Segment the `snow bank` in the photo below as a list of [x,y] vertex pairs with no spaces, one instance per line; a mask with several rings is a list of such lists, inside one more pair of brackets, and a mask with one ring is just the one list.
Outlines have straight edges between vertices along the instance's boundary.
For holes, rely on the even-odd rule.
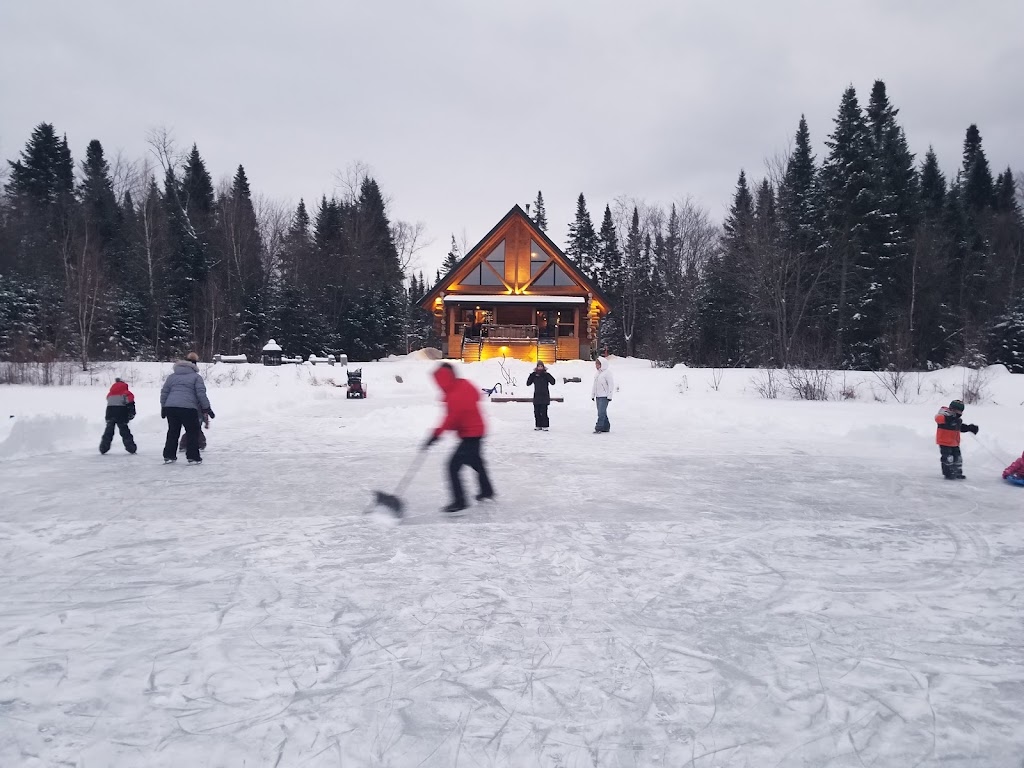
[[[0,459],[22,458],[78,449],[88,437],[90,433],[87,419],[80,417],[59,416],[55,417],[43,416],[32,418],[7,418],[12,425],[0,445]],[[95,442],[99,442],[98,432]]]

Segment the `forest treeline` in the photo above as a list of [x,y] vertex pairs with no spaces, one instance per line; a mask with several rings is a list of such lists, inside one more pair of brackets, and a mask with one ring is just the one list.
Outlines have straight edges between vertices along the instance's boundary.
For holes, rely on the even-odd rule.
[[[864,107],[852,86],[843,93],[821,159],[814,155],[808,122],[800,118],[789,152],[772,160],[758,180],[740,170],[729,214],[720,226],[704,207],[688,197],[666,206],[624,196],[606,204],[597,226],[581,193],[563,250],[603,289],[614,309],[601,326],[600,346],[612,352],[693,365],[907,369],[990,362],[1024,372],[1024,288],[1018,274],[1024,243],[1020,180],[1009,167],[993,173],[977,125],[966,128],[959,168],[942,170],[930,146],[921,159],[913,153],[882,81],[876,81]],[[431,280],[413,268],[425,226],[392,219],[380,185],[358,167],[343,178],[338,195],[290,207],[253,193],[243,166],[216,189],[197,146],[180,153],[166,134],[151,135],[149,160],[108,159],[99,140],[92,140],[78,164],[53,124],[35,128],[19,158],[8,163],[0,197],[0,359],[164,359],[188,351],[255,355],[272,336],[291,354],[347,353],[352,359],[372,359],[436,343],[430,317],[415,304],[467,250],[453,238],[447,261]],[[529,210],[538,227],[549,229],[543,195],[539,191]]]

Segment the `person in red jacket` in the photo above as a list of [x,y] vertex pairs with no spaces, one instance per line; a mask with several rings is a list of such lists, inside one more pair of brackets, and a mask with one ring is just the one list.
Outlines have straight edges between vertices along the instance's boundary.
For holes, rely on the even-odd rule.
[[119,378],[115,378],[115,382],[110,389],[106,399],[107,405],[105,413],[106,424],[99,448],[101,454],[106,454],[111,448],[115,427],[119,430],[126,451],[131,454],[136,453],[137,447],[127,423],[136,416],[135,399],[127,384]]
[[1002,478],[1005,479],[1024,480],[1024,452],[1022,456],[1010,464],[1002,473]]
[[453,500],[443,511],[453,515],[467,508],[467,502],[459,474],[462,467],[468,465],[477,473],[480,489],[476,499],[480,501],[491,499],[495,496],[481,453],[481,442],[485,432],[484,422],[479,407],[480,393],[472,383],[457,376],[451,364],[443,362],[433,373],[434,378],[443,393],[446,411],[444,420],[432,433],[423,446],[424,451],[435,443],[447,430],[456,432],[461,441],[449,461],[449,478]]
[[941,407],[934,420],[937,424],[936,441],[940,449],[940,458],[943,476],[949,480],[966,479],[962,471],[962,461],[960,447],[960,436],[962,432],[969,432],[978,433],[978,426],[971,424],[963,424],[962,419],[965,404],[959,400],[953,400],[948,407]]

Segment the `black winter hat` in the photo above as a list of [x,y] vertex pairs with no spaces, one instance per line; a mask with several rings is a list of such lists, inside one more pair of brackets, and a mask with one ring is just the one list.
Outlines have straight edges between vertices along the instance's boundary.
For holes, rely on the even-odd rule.
[[963,412],[965,408],[964,403],[960,400],[955,400],[950,402],[949,408],[956,411]]

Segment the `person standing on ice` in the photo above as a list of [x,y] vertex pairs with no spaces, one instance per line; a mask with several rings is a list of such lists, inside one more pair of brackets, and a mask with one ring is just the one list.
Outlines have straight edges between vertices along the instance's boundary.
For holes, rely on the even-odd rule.
[[596,402],[597,412],[597,421],[595,426],[594,433],[610,432],[610,424],[607,414],[608,406],[612,399],[614,391],[614,380],[611,373],[608,358],[595,358],[596,372],[592,388],[592,400]]
[[168,429],[163,454],[165,464],[175,462],[179,436],[183,426],[187,437],[186,454],[189,464],[200,464],[202,460],[199,447],[202,436],[200,432],[200,413],[215,418],[207,396],[205,384],[198,371],[198,355],[193,352],[186,359],[175,362],[172,373],[165,380],[160,395],[161,417],[168,420]]
[[421,449],[426,450],[436,442],[445,431],[456,431],[461,441],[450,459],[448,468],[452,502],[442,510],[450,514],[456,514],[466,509],[467,502],[459,474],[463,466],[470,466],[478,474],[479,490],[476,499],[480,501],[492,499],[495,495],[481,453],[481,444],[485,431],[484,421],[479,407],[480,393],[472,383],[457,376],[451,364],[443,362],[433,373],[434,379],[443,393],[446,411],[444,419],[423,445]]
[[548,408],[550,403],[550,397],[549,386],[556,383],[555,378],[546,370],[546,366],[542,361],[538,361],[534,370],[529,375],[525,385],[534,387],[533,401],[535,420],[535,430],[547,430],[549,426]]
[[940,458],[943,476],[949,480],[966,479],[962,471],[962,460],[960,448],[961,433],[966,432],[978,433],[977,425],[962,423],[962,415],[965,407],[963,402],[959,400],[953,400],[948,407],[941,407],[935,418],[937,424],[936,441],[940,449]]
[[127,423],[136,416],[136,408],[135,399],[127,384],[121,378],[116,378],[114,383],[107,394],[105,415],[106,425],[99,448],[101,454],[105,454],[111,449],[115,426],[119,432],[126,451],[131,454],[136,454],[137,447]]

